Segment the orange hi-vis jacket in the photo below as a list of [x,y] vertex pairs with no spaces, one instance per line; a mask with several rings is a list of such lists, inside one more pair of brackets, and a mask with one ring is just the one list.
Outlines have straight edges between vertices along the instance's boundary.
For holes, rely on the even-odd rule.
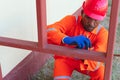
[[[82,17],[80,16],[76,17],[72,15],[68,15],[58,22],[55,23],[47,26],[47,33],[48,39],[48,43],[50,43],[62,46],[69,46],[67,45],[63,43],[62,44],[62,39],[66,36],[70,36],[70,37],[74,36],[83,35],[87,37],[91,40],[92,46],[92,50],[102,52],[106,52],[107,44],[108,36],[108,32],[103,26],[99,24],[99,26],[95,28],[92,32],[87,32],[83,27],[81,23],[81,19]],[[89,60],[84,60],[84,64],[88,66],[87,69],[88,70],[93,71],[99,68],[99,66],[104,65],[100,62]],[[84,65],[82,65],[79,67],[83,70],[87,70],[84,67]],[[58,57],[64,58],[63,57],[64,56],[57,56]],[[65,58],[66,58],[68,57],[64,57]],[[56,58],[56,55],[55,57]]]

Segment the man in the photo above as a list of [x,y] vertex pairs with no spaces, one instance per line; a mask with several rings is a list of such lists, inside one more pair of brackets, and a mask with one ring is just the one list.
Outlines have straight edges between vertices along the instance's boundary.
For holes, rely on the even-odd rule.
[[[106,52],[107,44],[108,32],[100,23],[100,21],[102,21],[106,15],[107,10],[108,6],[108,1],[106,0],[87,0],[83,2],[81,14],[76,17],[73,15],[69,15],[65,17],[61,20],[51,25],[48,25],[47,32],[48,30],[48,43],[63,46],[82,49],[92,50],[102,52]],[[102,62],[100,62],[89,60],[84,60],[73,58],[62,56],[55,55],[54,74],[54,80],[69,80],[71,79],[71,75],[73,71],[73,70],[77,70],[79,72],[90,76],[90,80],[103,80],[104,78],[104,66]]]

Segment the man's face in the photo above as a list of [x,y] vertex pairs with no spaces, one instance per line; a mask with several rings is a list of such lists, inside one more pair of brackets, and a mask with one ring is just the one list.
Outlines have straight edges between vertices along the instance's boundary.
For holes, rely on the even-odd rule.
[[100,21],[93,19],[88,16],[84,14],[84,11],[82,14],[82,18],[81,22],[85,30],[89,32],[93,31],[98,25],[99,25]]

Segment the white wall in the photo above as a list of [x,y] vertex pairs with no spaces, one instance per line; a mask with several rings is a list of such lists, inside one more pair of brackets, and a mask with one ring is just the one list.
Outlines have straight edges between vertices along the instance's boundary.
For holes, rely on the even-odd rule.
[[[36,12],[35,0],[0,0],[0,36],[4,36],[14,38],[20,39],[27,40],[37,41],[37,33],[36,16]],[[79,8],[82,3],[83,0],[50,0],[46,0],[47,2],[47,24],[50,24],[56,21],[61,19],[63,17],[68,14],[72,14],[73,13]],[[0,46],[0,61],[2,69],[3,76],[5,76],[10,71],[22,60],[27,56],[30,51],[26,50],[19,49],[13,48],[2,46]]]
[[58,20],[59,20],[66,15],[69,15],[75,12],[82,4],[82,2],[85,0],[47,0],[47,19],[48,17],[47,23],[50,24]]
[[[0,0],[0,36],[4,36],[14,38],[20,39],[29,40],[37,41],[37,34],[36,19],[35,4],[35,0]],[[1,46],[0,47],[0,61],[2,69],[3,76],[4,76],[12,70],[10,69],[13,69],[23,58],[27,56],[30,51],[19,49],[12,48]]]

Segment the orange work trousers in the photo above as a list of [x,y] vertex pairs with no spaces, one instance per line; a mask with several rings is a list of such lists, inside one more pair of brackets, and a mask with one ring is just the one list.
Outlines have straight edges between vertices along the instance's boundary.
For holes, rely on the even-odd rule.
[[54,69],[54,80],[56,80],[70,80],[66,78],[66,79],[65,78],[61,79],[55,79],[55,77],[59,77],[63,76],[61,77],[66,76],[71,77],[71,75],[73,71],[74,70],[75,70],[86,75],[89,75],[90,76],[90,80],[103,80],[104,78],[104,66],[100,66],[97,70],[93,71],[83,70],[80,69],[80,65],[84,65],[85,69],[86,68],[88,67],[82,63],[84,62],[81,60],[73,59],[69,58],[71,59],[67,58],[69,59],[63,58],[57,58],[56,60],[55,58]]

